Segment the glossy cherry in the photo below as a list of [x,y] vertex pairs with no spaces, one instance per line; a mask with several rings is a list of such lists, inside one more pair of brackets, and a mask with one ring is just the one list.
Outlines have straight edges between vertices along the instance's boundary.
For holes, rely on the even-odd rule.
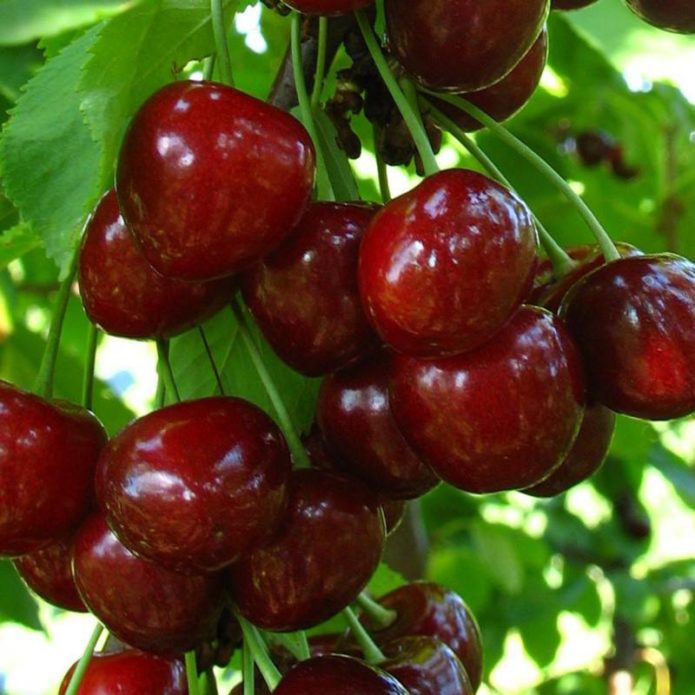
[[272,536],[281,521],[287,505],[287,487],[292,462],[283,435],[268,415],[249,402],[232,397],[213,397],[175,404],[153,412],[133,422],[111,441],[100,461],[97,479],[97,491],[110,525],[123,543],[139,555],[175,570],[195,573],[217,570],[235,561]]
[[173,572],[149,561],[137,557],[124,546],[109,529],[103,517],[95,514],[86,521],[75,537],[73,567],[77,587],[84,602],[93,614],[120,640],[134,647],[155,653],[179,653],[190,650],[214,636],[222,609],[222,586],[219,574],[189,576]]
[[79,407],[63,401],[50,402],[0,380],[0,556],[13,557],[33,552],[68,535],[76,528],[87,513],[93,497],[93,479],[98,457],[107,439],[105,429],[93,414]]
[[346,474],[359,478],[371,488],[393,498],[408,499],[421,496],[436,486],[439,480],[430,468],[422,462],[408,444],[395,423],[389,404],[388,383],[391,361],[388,354],[382,353],[326,378],[321,387],[317,409],[317,419],[325,442],[338,468]]
[[582,8],[593,4],[598,0],[551,0],[551,9],[556,10],[573,10]]
[[392,409],[399,427],[416,451],[442,478],[456,487],[476,494],[529,487],[548,477],[566,456],[578,432],[584,412],[584,375],[578,351],[561,321],[545,310],[526,306],[520,309],[493,340],[476,350],[459,356],[428,361],[399,355],[394,362],[391,395]]
[[369,6],[373,4],[375,0],[288,0],[285,4],[293,9],[305,14],[330,15],[335,15],[349,12]]
[[334,371],[354,361],[377,344],[377,339],[363,311],[357,283],[357,271],[359,247],[365,231],[378,208],[372,205],[318,202],[311,205],[295,230],[276,251],[265,258],[245,275],[242,286],[245,300],[267,340],[284,361],[303,374],[315,376]]
[[576,439],[569,452],[559,467],[547,478],[539,484],[523,491],[527,494],[538,497],[552,497],[568,490],[594,474],[603,463],[608,453],[615,428],[615,416],[613,412],[598,403],[586,409],[582,424]]
[[626,0],[628,7],[645,21],[659,28],[679,33],[695,33],[695,7],[690,0]]
[[79,261],[79,278],[80,292],[88,318],[109,334],[130,338],[167,338],[182,332],[200,323],[210,316],[232,297],[236,284],[228,279],[202,283],[190,283],[163,277],[152,268],[137,248],[121,216],[115,192],[112,188],[99,202],[88,222],[82,242]]
[[231,274],[269,252],[285,238],[302,215],[312,191],[314,171],[314,152],[310,137],[301,124],[289,114],[230,87],[210,82],[178,81],[164,87],[149,98],[134,117],[125,136],[118,161],[116,188],[123,217],[151,265],[164,275],[190,280],[206,280]]
[[361,295],[369,317],[384,341],[397,351],[427,357],[461,353],[484,343],[498,331],[524,299],[532,283],[537,240],[535,227],[528,207],[511,192],[485,176],[472,171],[457,169],[441,172],[426,179],[413,190],[389,203],[374,219],[364,238],[360,252],[359,278]]
[[529,50],[540,33],[549,11],[549,0],[441,0],[435,3],[430,0],[386,0],[385,5],[389,45],[395,56],[419,83],[436,90],[467,92],[483,89],[501,80],[514,68]]
[[261,628],[278,631],[291,631],[308,628],[327,620],[353,601],[370,579],[380,560],[385,537],[384,519],[376,495],[356,481],[318,470],[294,470],[290,486],[289,513],[281,528],[271,542],[259,547],[229,569],[229,590],[241,613],[250,621]]
[[592,396],[612,410],[645,419],[662,420],[686,416],[695,410],[695,264],[674,254],[658,254],[619,259],[596,270],[574,286],[565,299],[561,309],[584,357]]
[[313,658],[299,663],[291,669],[274,691],[274,695],[355,695],[408,695],[408,691],[392,676],[355,658],[346,656],[332,655]]
[[[120,652],[103,654],[96,653],[92,655],[76,695],[124,695],[128,694],[151,695],[188,695],[185,668],[180,658],[167,657],[150,654],[132,649],[126,649]],[[76,666],[75,663],[64,677],[58,695],[62,695],[66,692]]]

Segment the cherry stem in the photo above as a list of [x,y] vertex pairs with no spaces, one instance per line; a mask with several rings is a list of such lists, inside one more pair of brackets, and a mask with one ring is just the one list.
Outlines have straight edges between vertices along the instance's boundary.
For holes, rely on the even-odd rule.
[[45,348],[34,386],[34,392],[48,400],[53,396],[53,384],[56,364],[65,316],[70,296],[71,289],[77,270],[77,259],[80,252],[76,252],[72,261],[67,275],[60,285],[54,307]]
[[221,78],[224,83],[234,87],[233,75],[231,61],[225,28],[224,17],[224,10],[222,4],[222,0],[211,0],[211,13],[213,30],[217,55],[219,61]]
[[355,17],[372,59],[380,75],[397,106],[412,136],[427,175],[432,175],[440,170],[430,142],[419,116],[401,89],[386,60],[364,11],[356,11]]
[[318,22],[318,32],[317,61],[311,99],[311,107],[313,111],[319,106],[321,93],[325,76],[327,49],[328,25],[328,18],[324,16],[320,16]]
[[174,398],[176,402],[180,402],[181,398],[175,381],[173,372],[169,358],[168,342],[164,340],[157,340],[158,370],[167,392]]
[[353,634],[365,656],[366,661],[371,664],[378,664],[384,661],[386,657],[371,637],[350,607],[346,607],[342,612],[347,621]]
[[203,81],[209,81],[213,79],[213,77],[216,61],[216,55],[212,54],[205,59],[203,65]]
[[245,638],[242,645],[242,666],[243,688],[243,695],[255,695],[255,666],[254,657],[248,642]]
[[92,410],[93,404],[94,376],[98,338],[98,330],[96,326],[90,322],[88,329],[85,366],[84,370],[82,396],[81,402],[84,408],[88,410]]
[[[273,662],[270,656],[266,645],[258,629],[244,618],[236,609],[235,614],[241,627],[244,639],[244,643],[250,652],[269,689],[272,691],[276,688],[282,677],[280,672]],[[244,678],[246,682],[246,676]]]
[[77,664],[64,695],[76,695],[78,691],[88,666],[97,643],[104,629],[104,628],[99,622],[95,627],[84,651],[80,659]]
[[397,619],[398,615],[396,611],[391,609],[386,608],[370,597],[367,593],[363,591],[357,597],[356,602],[366,615],[381,629],[388,627]]
[[196,656],[194,651],[185,652],[185,658],[184,656],[188,691],[188,695],[199,695],[198,670],[197,672]]
[[311,658],[311,653],[307,637],[305,631],[299,631],[292,633],[262,633],[266,639],[266,642],[274,642],[281,645],[295,657],[299,661],[305,660]]
[[[514,190],[510,182],[495,164],[470,136],[451,119],[429,101],[424,100],[433,118],[461,143],[464,147],[483,167],[489,174],[511,190]],[[534,215],[535,224],[538,230],[540,241],[546,253],[552,264],[554,275],[559,278],[570,272],[577,265],[550,234],[538,218]]]
[[207,355],[209,363],[215,379],[220,395],[224,395],[224,386],[211,349],[210,345],[203,327],[199,326],[198,328],[200,337]]
[[254,339],[251,324],[242,301],[238,295],[231,306],[238,323],[239,329],[252,361],[277,414],[278,419],[297,466],[304,468],[310,468],[309,460],[296,428],[276,385],[266,366]]
[[373,124],[373,138],[374,150],[377,167],[378,181],[381,198],[384,204],[388,203],[392,198],[388,176],[388,171],[387,166],[378,148],[377,128]]

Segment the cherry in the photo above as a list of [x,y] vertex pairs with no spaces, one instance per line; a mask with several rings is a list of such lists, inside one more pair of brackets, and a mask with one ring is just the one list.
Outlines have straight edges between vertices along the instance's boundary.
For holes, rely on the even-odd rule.
[[190,280],[206,280],[232,274],[275,248],[297,223],[311,196],[314,172],[314,150],[309,135],[298,120],[276,108],[232,88],[217,83],[181,81],[163,87],[146,101],[131,122],[122,146],[117,169],[116,187],[123,217],[150,264],[164,275]]
[[695,7],[690,0],[626,0],[628,7],[645,21],[659,28],[679,33],[695,33]]
[[80,291],[87,316],[107,333],[130,338],[167,338],[182,332],[200,323],[210,316],[232,297],[236,285],[228,279],[204,283],[188,283],[164,277],[153,269],[138,250],[123,221],[114,189],[110,189],[101,199],[88,222],[80,251],[79,266]]
[[266,339],[284,361],[303,374],[315,376],[334,371],[354,361],[376,344],[376,338],[362,308],[357,282],[357,270],[359,246],[364,233],[377,208],[371,205],[336,203],[313,203],[291,236],[275,251],[248,272],[243,281],[244,297]]
[[190,650],[214,636],[222,608],[222,586],[219,575],[188,576],[170,571],[154,563],[137,557],[124,546],[109,529],[103,517],[95,514],[86,521],[75,537],[73,567],[77,588],[87,607],[118,639],[137,648],[158,653],[178,653]]
[[551,0],[551,9],[556,10],[573,10],[582,8],[593,4],[598,0]]
[[[126,649],[120,652],[104,654],[97,653],[92,655],[76,695],[120,695],[124,694],[159,695],[188,695],[185,670],[181,659],[150,654],[132,649]],[[62,695],[66,693],[76,665],[75,663],[64,677],[58,695]]]
[[317,419],[328,449],[333,455],[337,468],[348,474],[359,478],[369,486],[386,496],[403,499],[419,497],[436,486],[439,480],[429,467],[423,463],[407,443],[397,426],[390,411],[388,389],[388,377],[391,360],[385,352],[377,357],[366,360],[360,364],[327,377],[321,387],[317,409]]
[[389,45],[397,59],[418,82],[432,89],[449,91],[468,92],[479,90],[498,82],[512,70],[529,50],[540,33],[549,12],[549,0],[442,0],[434,4],[429,0],[386,0],[385,5]]
[[285,512],[291,461],[283,435],[271,419],[257,407],[239,398],[214,397],[179,403],[153,412],[133,422],[111,441],[100,461],[97,479],[97,491],[110,525],[121,541],[137,554],[174,570],[194,573],[214,571],[236,561],[274,533]]
[[328,693],[332,695],[408,695],[408,691],[392,676],[353,657],[338,655],[330,655],[313,658],[299,663],[291,669],[274,691],[274,695],[324,695]]
[[293,9],[305,14],[333,15],[345,13],[363,8],[373,4],[374,0],[288,0],[285,4]]
[[253,550],[250,555],[229,569],[229,586],[231,595],[246,618],[261,628],[278,631],[291,631],[308,628],[327,620],[353,601],[366,585],[379,563],[385,538],[384,519],[376,496],[356,481],[318,470],[305,469],[294,471],[291,479],[288,517],[272,541]]
[[[483,90],[461,94],[461,96],[485,112],[499,122],[505,121],[521,109],[529,100],[539,84],[548,57],[548,36],[545,27],[532,47],[517,65],[501,80]],[[431,98],[434,104],[466,131],[474,131],[484,127],[481,123],[471,116],[447,102],[436,98]]]
[[695,410],[695,264],[671,253],[622,258],[597,269],[575,285],[565,298],[561,309],[582,353],[587,367],[590,392],[597,400],[613,410],[644,419],[663,420],[685,416]]
[[603,463],[607,455],[615,428],[615,415],[608,409],[598,404],[587,408],[577,437],[569,452],[562,463],[550,476],[540,483],[522,492],[538,497],[550,497],[558,495],[575,486],[595,473]]
[[547,311],[529,306],[521,308],[494,339],[479,349],[460,356],[429,361],[403,356],[395,358],[391,394],[392,409],[402,432],[420,455],[444,480],[467,492],[482,493],[525,488],[540,482],[561,464],[576,436],[584,413],[584,380],[580,356],[562,322]]
[[103,427],[91,412],[63,401],[50,402],[0,380],[0,556],[12,557],[33,552],[70,534],[86,515],[93,497],[93,478],[98,456],[108,437]]
[[530,289],[534,270],[537,239],[531,214],[525,204],[511,192],[485,176],[472,171],[456,169],[441,172],[426,179],[415,189],[389,203],[374,219],[364,238],[360,252],[359,276],[361,295],[369,317],[384,341],[400,352],[428,357],[459,353],[475,348],[491,338],[520,304]]
[[21,556],[14,560],[14,566],[21,577],[34,592],[50,603],[64,609],[79,612],[88,612],[76,588],[71,566],[72,560],[72,538],[63,538],[29,554]]
[[457,656],[463,665],[475,692],[480,684],[482,672],[482,643],[480,630],[472,613],[461,597],[453,591],[432,582],[417,581],[400,587],[380,598],[379,603],[386,608],[396,611],[397,618],[387,627],[379,629],[363,616],[361,619],[369,629],[373,638],[380,646],[384,647],[396,639],[409,636],[426,636],[434,638],[446,644]]

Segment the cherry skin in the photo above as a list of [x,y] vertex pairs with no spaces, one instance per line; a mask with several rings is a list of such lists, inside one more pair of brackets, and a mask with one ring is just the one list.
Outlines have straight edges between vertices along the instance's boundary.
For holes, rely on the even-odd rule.
[[121,216],[115,191],[113,188],[101,198],[87,225],[80,250],[79,267],[80,292],[86,312],[91,321],[110,334],[130,338],[167,338],[187,330],[208,318],[230,300],[236,284],[228,279],[202,283],[188,283],[164,277],[153,269],[138,250]]
[[54,605],[67,610],[78,612],[88,612],[76,588],[71,566],[72,560],[72,537],[67,537],[54,542],[49,545],[31,553],[15,559],[13,563],[18,573],[30,588],[43,599]]
[[274,695],[344,695],[408,695],[408,691],[392,676],[377,668],[357,659],[347,656],[332,655],[313,658],[299,663],[291,669],[274,691]]
[[564,300],[561,310],[582,352],[587,369],[591,396],[613,410],[643,419],[664,420],[686,416],[695,410],[695,264],[674,254],[658,254],[619,259],[594,271],[573,287]]
[[256,549],[248,556],[228,569],[230,594],[244,617],[261,628],[278,631],[292,631],[309,628],[330,618],[354,600],[367,583],[378,566],[385,538],[384,518],[376,496],[356,481],[318,470],[294,470],[291,481],[288,518],[271,542]]
[[427,357],[455,354],[475,348],[490,339],[502,326],[525,298],[532,282],[537,242],[536,230],[530,212],[524,203],[512,193],[487,177],[472,171],[457,169],[441,172],[424,180],[417,188],[387,204],[374,219],[364,238],[360,252],[359,279],[362,299],[370,319],[384,341],[399,352]]
[[626,0],[628,7],[645,21],[659,28],[674,32],[687,34],[695,33],[695,7],[690,0]]
[[284,3],[291,8],[304,14],[331,15],[335,15],[345,13],[364,8],[373,4],[374,0],[290,0]]
[[13,557],[33,552],[70,534],[88,513],[93,496],[93,479],[98,457],[107,440],[105,429],[92,413],[64,401],[50,402],[0,380],[0,556]]
[[[519,111],[529,100],[539,85],[548,55],[548,32],[544,29],[526,55],[502,80],[482,90],[459,95],[499,122],[505,121]],[[466,131],[474,131],[484,127],[479,121],[448,102],[432,97],[432,102],[458,125]]]
[[[120,652],[104,654],[96,653],[92,655],[76,695],[120,695],[129,693],[145,695],[188,695],[185,669],[181,659],[150,654],[132,649],[126,649]],[[64,677],[58,695],[62,695],[66,693],[76,665],[75,663]]]
[[593,4],[598,0],[551,0],[551,9],[556,10],[573,10],[582,8]]
[[135,115],[124,138],[118,162],[116,188],[123,217],[150,264],[163,275],[190,280],[207,280],[232,274],[272,250],[284,239],[300,218],[311,196],[314,172],[314,150],[308,133],[296,119],[272,106],[225,85],[209,82],[180,81],[167,85],[150,97]]
[[547,478],[539,484],[522,491],[527,494],[538,497],[550,497],[558,495],[568,490],[594,474],[603,463],[608,453],[615,428],[615,416],[613,412],[598,403],[586,409],[582,424],[576,439],[565,459],[557,469]]
[[133,422],[111,441],[100,460],[97,478],[97,492],[111,527],[125,545],[141,556],[178,571],[197,573],[217,570],[234,562],[271,536],[281,522],[286,509],[291,460],[283,435],[271,419],[257,407],[241,399],[228,397],[213,397],[175,404],[153,412]]
[[118,639],[134,647],[156,653],[179,653],[190,650],[214,636],[222,608],[222,584],[218,574],[189,576],[173,572],[149,561],[137,557],[124,546],[109,529],[103,517],[96,513],[86,521],[76,535],[73,553],[73,569],[78,590],[86,606]]
[[419,497],[435,487],[440,481],[428,466],[424,464],[411,448],[397,427],[389,406],[388,382],[390,359],[388,354],[382,353],[357,365],[327,377],[321,387],[317,409],[317,419],[327,446],[340,471],[360,479],[369,487],[387,496],[399,499],[410,499]]
[[539,35],[549,12],[549,0],[442,0],[434,4],[429,0],[387,0],[385,5],[389,45],[395,56],[409,73],[421,84],[435,90],[469,92],[486,88],[498,82],[512,70],[529,50]]
[[317,376],[334,371],[354,361],[376,345],[377,341],[361,305],[357,280],[357,267],[360,242],[377,208],[371,205],[320,202],[312,204],[292,234],[276,251],[265,258],[245,275],[242,287],[245,300],[267,340],[282,359],[296,370],[308,376]]
[[585,386],[580,356],[562,322],[547,311],[533,307],[522,307],[495,338],[481,348],[460,356],[429,361],[403,356],[395,358],[391,392],[392,409],[400,429],[414,448],[442,479],[463,490],[474,493],[486,493],[529,487],[548,477],[566,456],[578,432],[584,412]]

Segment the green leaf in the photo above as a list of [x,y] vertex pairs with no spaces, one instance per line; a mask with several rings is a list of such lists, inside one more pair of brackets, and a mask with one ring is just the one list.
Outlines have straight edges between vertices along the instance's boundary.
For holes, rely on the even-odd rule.
[[22,85],[26,82],[41,64],[42,58],[41,52],[32,44],[14,47],[0,47],[0,95],[10,102],[14,102],[18,99]]
[[28,225],[21,223],[4,231],[0,236],[0,269],[4,268],[12,261],[39,246],[41,242],[39,238],[31,229]]
[[34,630],[44,630],[38,615],[38,606],[19,576],[11,562],[6,560],[0,560],[0,622],[7,621],[18,623]]
[[505,592],[512,595],[518,594],[522,589],[524,578],[524,572],[522,563],[512,538],[512,530],[499,525],[487,524],[480,522],[472,527],[472,538],[474,547],[480,559],[487,567],[490,578]]
[[384,563],[381,563],[370,580],[367,589],[374,597],[380,597],[407,583],[406,579],[397,572]]

